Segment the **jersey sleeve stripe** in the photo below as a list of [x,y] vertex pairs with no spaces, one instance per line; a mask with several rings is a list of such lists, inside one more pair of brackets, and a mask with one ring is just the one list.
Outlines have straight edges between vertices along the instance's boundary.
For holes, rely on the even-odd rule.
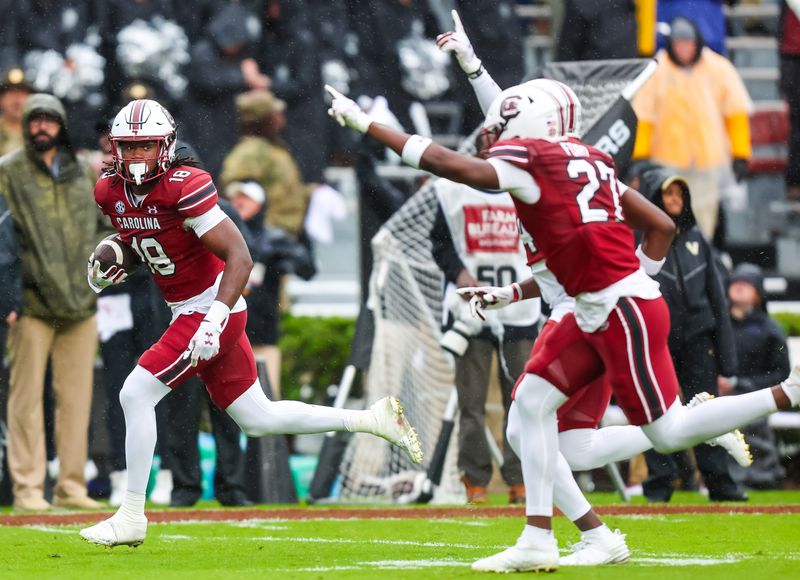
[[489,154],[492,156],[504,155],[527,159],[528,155],[527,151],[517,151],[509,149],[498,149],[494,150],[491,150]]
[[199,201],[211,195],[216,194],[217,190],[213,183],[209,183],[207,187],[195,195],[183,198],[178,204],[178,210],[187,209],[194,206]]
[[504,155],[492,155],[491,158],[494,159],[498,159],[506,161],[512,163],[517,166],[524,168],[528,165],[528,161],[527,157],[519,157]]
[[509,144],[503,144],[501,145],[497,145],[490,148],[490,152],[497,150],[513,150],[525,152],[528,150],[525,146]]
[[185,211],[193,208],[205,202],[210,199],[214,198],[216,194],[216,189],[209,194],[204,197],[199,199],[195,202],[189,205],[182,205],[177,209],[180,211]]
[[210,185],[213,185],[213,181],[209,180],[209,181],[205,183],[201,186],[192,192],[184,196],[178,200],[178,204],[182,202],[188,198],[196,194]]
[[209,194],[195,202],[190,205],[182,205],[177,209],[180,211],[185,211],[193,208],[209,200],[214,198],[216,194],[216,189]]

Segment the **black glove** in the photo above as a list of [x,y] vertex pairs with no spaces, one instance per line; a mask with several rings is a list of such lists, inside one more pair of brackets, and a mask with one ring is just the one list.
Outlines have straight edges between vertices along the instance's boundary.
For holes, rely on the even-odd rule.
[[734,158],[732,162],[732,167],[733,173],[736,179],[737,183],[741,182],[749,174],[748,169],[748,160],[741,158]]

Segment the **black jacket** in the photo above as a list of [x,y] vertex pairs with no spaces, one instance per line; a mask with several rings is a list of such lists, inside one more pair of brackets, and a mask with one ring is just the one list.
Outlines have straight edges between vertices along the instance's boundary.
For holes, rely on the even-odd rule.
[[786,338],[780,327],[762,310],[755,310],[740,320],[732,318],[732,325],[739,363],[735,392],[738,394],[763,389],[776,385],[790,373],[790,365]]
[[[670,350],[676,353],[686,345],[691,346],[691,338],[710,332],[714,340],[719,374],[726,376],[737,376],[737,358],[723,278],[712,248],[697,226],[691,207],[691,197],[687,186],[683,182],[684,208],[682,215],[674,219],[677,227],[676,235],[661,271],[655,278],[660,284],[662,293],[668,305],[671,317]],[[661,193],[663,185],[675,176],[670,171],[659,168],[645,172],[641,177],[643,194],[658,207],[663,209]]]
[[22,283],[19,251],[12,217],[4,197],[0,195],[0,324],[4,321],[8,314],[15,311],[21,314],[23,304],[22,293]]
[[[255,21],[255,16],[238,4],[226,4],[208,23],[206,35],[192,43],[191,60],[186,71],[190,92],[190,96],[181,128],[184,136],[195,145],[205,161],[207,170],[215,177],[219,171],[224,157],[234,146],[238,138],[235,102],[236,95],[249,90],[241,70],[241,61],[253,56],[260,33],[248,33],[247,21]],[[241,45],[241,51],[235,56],[227,57],[223,55],[223,48]]]

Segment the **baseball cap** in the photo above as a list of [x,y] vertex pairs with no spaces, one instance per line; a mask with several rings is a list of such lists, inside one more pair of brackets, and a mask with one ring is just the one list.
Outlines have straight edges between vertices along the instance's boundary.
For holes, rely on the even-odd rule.
[[7,70],[0,79],[0,94],[8,90],[17,90],[24,91],[28,93],[33,93],[34,89],[31,84],[27,81],[23,70],[15,67]]
[[286,108],[286,102],[276,97],[271,91],[265,90],[258,90],[240,94],[236,98],[236,105],[238,114],[241,121],[246,122],[253,122],[263,119],[275,112],[283,112]]
[[266,193],[264,189],[258,182],[248,181],[238,182],[231,182],[226,188],[225,193],[227,198],[232,199],[240,194],[244,195],[257,203],[262,204],[266,202]]

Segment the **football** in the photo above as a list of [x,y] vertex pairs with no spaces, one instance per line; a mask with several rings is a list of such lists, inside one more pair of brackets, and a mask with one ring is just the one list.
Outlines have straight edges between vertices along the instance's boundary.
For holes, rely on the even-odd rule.
[[116,266],[122,269],[129,275],[135,271],[141,264],[141,260],[131,246],[123,242],[117,233],[103,239],[97,246],[94,251],[95,260],[100,261],[100,268],[103,272],[107,271],[109,267]]

